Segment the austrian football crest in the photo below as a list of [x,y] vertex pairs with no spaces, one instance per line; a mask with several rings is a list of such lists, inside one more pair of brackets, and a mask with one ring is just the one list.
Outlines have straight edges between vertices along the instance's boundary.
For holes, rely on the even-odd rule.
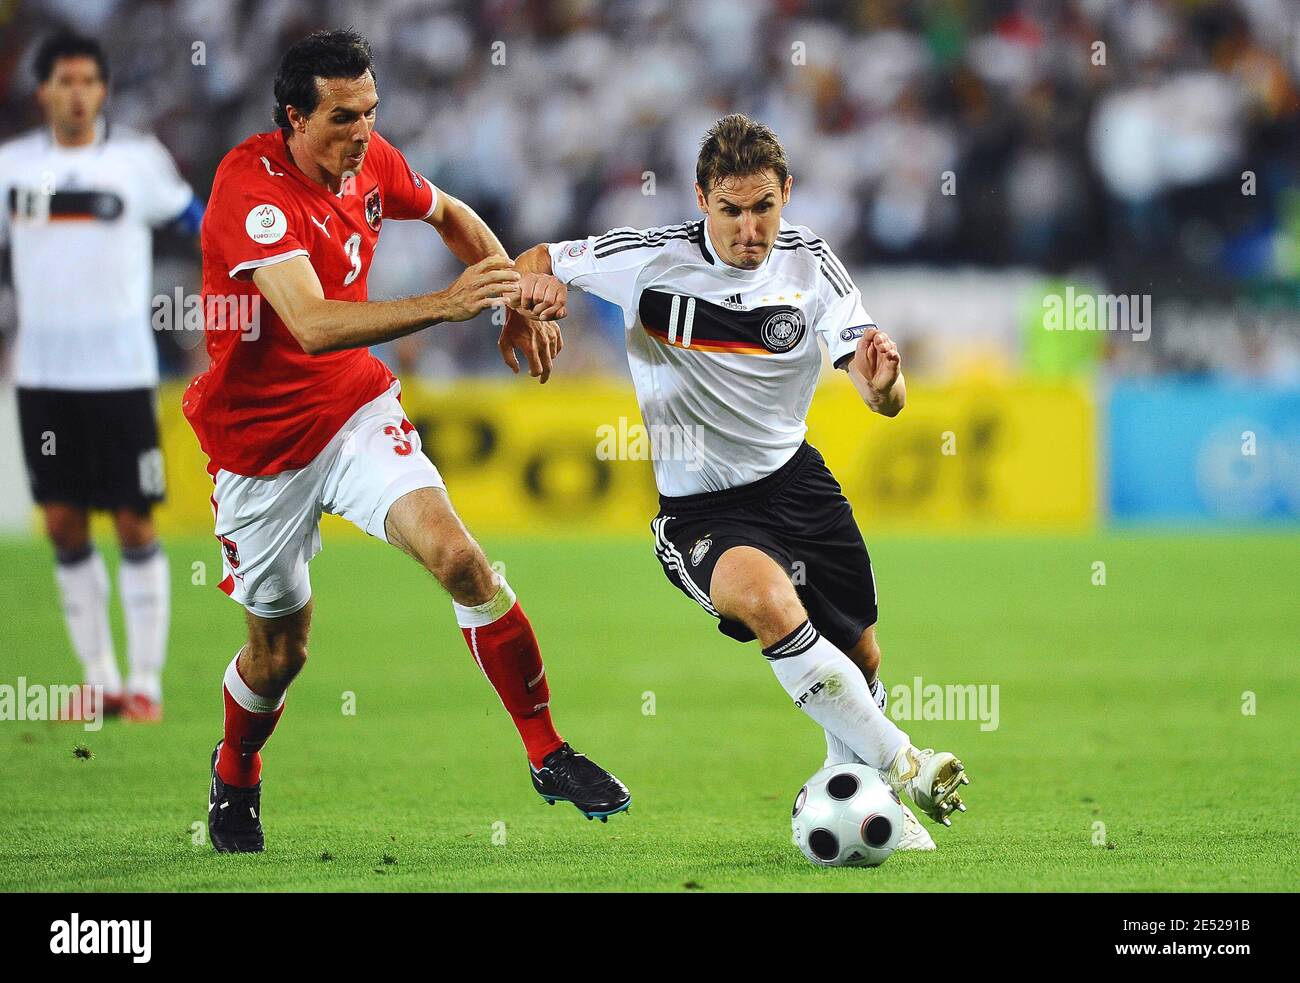
[[218,536],[223,548],[227,563],[231,570],[237,570],[240,565],[240,559],[237,546],[233,541],[223,536]]
[[382,205],[379,187],[375,187],[366,197],[364,204],[366,220],[371,229],[377,232],[380,228],[382,213]]

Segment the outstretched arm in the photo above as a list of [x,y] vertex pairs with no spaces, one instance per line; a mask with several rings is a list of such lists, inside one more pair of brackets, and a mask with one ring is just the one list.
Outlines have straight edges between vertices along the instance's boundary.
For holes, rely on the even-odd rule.
[[873,411],[888,417],[895,417],[902,409],[906,400],[906,387],[901,368],[901,357],[893,340],[879,328],[871,327],[860,339],[851,359],[845,367],[849,376],[865,402]]
[[317,274],[304,255],[255,270],[253,277],[255,285],[308,355],[373,345],[396,339],[437,323],[468,320],[484,309],[504,303],[507,294],[518,291],[519,275],[504,255],[492,255],[465,270],[446,290],[390,301],[342,301],[325,299]]

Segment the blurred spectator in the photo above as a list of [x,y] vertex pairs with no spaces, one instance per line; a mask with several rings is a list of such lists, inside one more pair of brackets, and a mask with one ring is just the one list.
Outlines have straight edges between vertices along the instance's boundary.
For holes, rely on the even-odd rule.
[[[716,116],[738,109],[771,122],[786,144],[796,184],[788,219],[814,227],[849,265],[1018,266],[1055,275],[1086,267],[1118,289],[1298,275],[1294,196],[1300,170],[1300,5],[1292,0],[991,0],[987,3],[797,0],[494,0],[474,4],[444,0],[273,0],[226,5],[196,0],[31,0],[0,6],[2,139],[36,123],[30,57],[40,38],[63,24],[100,36],[115,60],[111,118],[158,135],[202,194],[223,154],[251,132],[270,128],[271,82],[283,47],[316,27],[353,25],[371,38],[378,68],[379,127],[420,169],[482,213],[513,252],[543,240],[680,221],[696,213],[692,188],[697,141]],[[427,230],[389,228],[371,279],[373,297],[413,293],[450,280],[457,266]],[[422,372],[498,371],[494,326],[485,317],[408,342],[387,354]],[[593,372],[622,365],[620,326],[598,309],[580,308],[567,328]],[[175,350],[163,359],[177,373],[189,370],[190,354]],[[159,275],[195,280],[160,260]]]

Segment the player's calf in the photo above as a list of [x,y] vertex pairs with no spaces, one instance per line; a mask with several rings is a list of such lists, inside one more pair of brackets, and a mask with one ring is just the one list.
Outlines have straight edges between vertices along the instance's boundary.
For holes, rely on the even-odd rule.
[[260,818],[261,752],[282,716],[288,685],[305,664],[312,606],[309,600],[303,608],[279,618],[264,618],[248,613],[249,641],[229,664],[223,681],[224,735],[213,754],[209,812],[210,838],[217,852],[260,852],[264,846]]
[[422,487],[396,500],[384,520],[386,539],[419,560],[451,594],[456,617],[469,650],[510,715],[525,747],[535,790],[551,801],[571,801],[590,818],[603,817],[626,809],[631,797],[618,779],[571,748],[556,731],[550,713],[550,692],[537,638],[510,585],[492,569],[482,551],[460,521],[443,489]]
[[[731,548],[719,559],[712,575],[710,594],[717,611],[725,618],[741,621],[757,636],[775,675],[797,706],[830,733],[842,740],[862,762],[880,770],[886,768],[900,748],[908,743],[907,736],[885,716],[860,668],[815,628],[804,611],[789,578],[771,557],[759,550],[744,546]],[[794,623],[784,636],[775,632]]]

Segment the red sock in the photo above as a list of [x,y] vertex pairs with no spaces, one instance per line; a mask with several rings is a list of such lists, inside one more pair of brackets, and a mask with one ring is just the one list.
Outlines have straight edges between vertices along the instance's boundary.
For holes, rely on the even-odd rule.
[[537,641],[531,624],[516,601],[504,615],[487,625],[462,628],[462,632],[476,661],[493,686],[513,720],[524,743],[530,763],[539,768],[544,758],[564,743],[553,726],[549,710],[549,689]]
[[217,774],[225,784],[240,787],[252,787],[260,781],[261,769],[260,751],[272,733],[283,711],[284,696],[268,697],[254,693],[244,681],[237,668],[238,655],[228,668],[223,686],[225,712],[223,741],[221,745],[216,766]]

